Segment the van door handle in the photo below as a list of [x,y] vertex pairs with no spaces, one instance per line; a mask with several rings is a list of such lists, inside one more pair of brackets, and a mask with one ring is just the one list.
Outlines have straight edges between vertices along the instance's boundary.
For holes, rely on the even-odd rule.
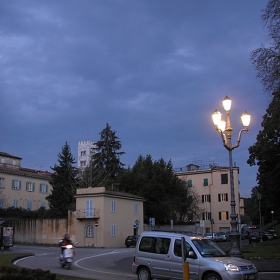
[[170,260],[172,258],[168,255],[166,255],[166,260]]

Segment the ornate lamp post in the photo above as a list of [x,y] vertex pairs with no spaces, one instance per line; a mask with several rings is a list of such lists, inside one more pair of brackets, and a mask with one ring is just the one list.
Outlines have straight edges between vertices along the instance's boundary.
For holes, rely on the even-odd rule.
[[231,141],[232,135],[232,128],[230,122],[230,114],[231,104],[232,100],[226,96],[222,102],[224,109],[226,112],[226,121],[221,119],[222,114],[216,110],[212,115],[212,119],[217,131],[221,132],[221,135],[224,147],[229,151],[230,180],[231,202],[231,212],[230,219],[231,227],[230,238],[231,246],[229,254],[231,256],[242,257],[242,253],[240,250],[240,234],[237,228],[238,221],[237,220],[237,215],[235,209],[236,204],[235,201],[234,183],[233,174],[232,149],[238,148],[241,140],[241,135],[243,131],[248,131],[248,127],[250,123],[250,115],[245,111],[241,116],[241,118],[244,128],[239,131],[237,142],[234,146]]
[[262,234],[262,230],[261,217],[261,203],[260,205],[261,198],[261,194],[259,193],[257,193],[257,197],[259,201],[259,212],[260,226],[260,242],[263,242]]

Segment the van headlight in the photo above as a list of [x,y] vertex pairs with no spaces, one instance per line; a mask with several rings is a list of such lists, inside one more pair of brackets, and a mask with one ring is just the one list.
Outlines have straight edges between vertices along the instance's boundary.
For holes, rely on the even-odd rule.
[[235,272],[240,271],[238,266],[237,266],[233,264],[229,263],[230,264],[224,264],[225,269],[228,271]]

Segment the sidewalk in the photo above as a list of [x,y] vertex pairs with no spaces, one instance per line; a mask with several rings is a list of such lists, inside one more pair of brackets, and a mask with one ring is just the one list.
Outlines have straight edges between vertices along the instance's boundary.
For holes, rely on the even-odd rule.
[[250,261],[254,263],[256,266],[258,271],[261,272],[280,272],[280,258],[278,259],[250,259]]

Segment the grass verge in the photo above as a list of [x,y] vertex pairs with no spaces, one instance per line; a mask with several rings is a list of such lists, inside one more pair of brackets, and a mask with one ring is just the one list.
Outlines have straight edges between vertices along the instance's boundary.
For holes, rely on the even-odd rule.
[[[5,254],[0,255],[0,265],[7,266],[16,267],[18,266],[13,265],[12,262],[18,259],[30,256],[34,255],[33,254],[15,253],[7,253]],[[56,280],[87,280],[90,278],[83,278],[71,276],[67,276],[58,274],[56,274]],[[1,275],[0,273],[0,277],[1,279]]]

